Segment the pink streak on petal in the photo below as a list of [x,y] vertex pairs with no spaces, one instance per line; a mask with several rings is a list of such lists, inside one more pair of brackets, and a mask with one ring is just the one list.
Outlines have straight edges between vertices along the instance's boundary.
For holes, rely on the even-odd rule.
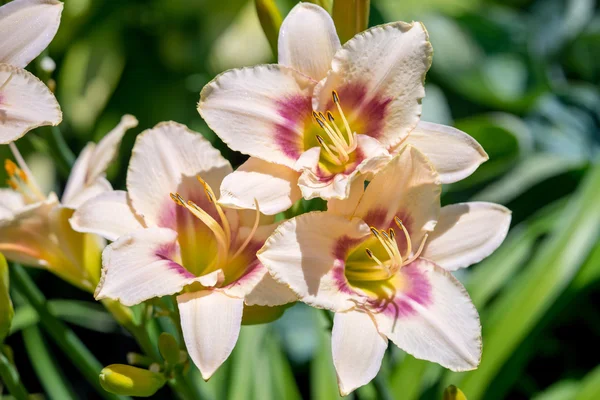
[[354,247],[360,244],[361,240],[355,239],[346,236],[342,236],[337,242],[333,251],[334,258],[335,256],[334,266],[332,270],[332,276],[340,291],[347,294],[355,294],[357,293],[350,285],[345,275],[345,261],[350,250]]
[[156,250],[155,255],[159,258],[168,262],[168,268],[176,272],[186,278],[193,278],[196,276],[188,271],[181,265],[172,260],[177,253],[178,247],[177,243],[175,242],[173,243],[165,244],[161,246]]
[[432,288],[428,278],[419,267],[421,260],[416,261],[402,268],[399,273],[401,278],[404,282],[405,286],[401,294],[395,294],[393,298],[371,300],[370,305],[375,312],[383,313],[389,317],[398,318],[409,317],[418,313],[411,304],[411,300],[425,307],[432,305]]
[[[361,130],[355,133],[364,134],[376,138],[380,137],[385,125],[385,121],[388,111],[388,107],[393,100],[392,98],[385,98],[384,96],[376,95],[371,98],[367,98],[368,90],[367,84],[363,83],[355,82],[346,84],[337,90],[344,113],[352,120],[359,120],[364,125]],[[327,109],[332,111],[337,110],[331,99],[327,105]],[[352,129],[356,129],[351,121],[349,121]]]
[[283,124],[277,124],[275,127],[275,141],[286,155],[295,160],[299,158],[301,154],[303,145],[303,136],[297,133],[298,129],[304,130],[304,125],[310,118],[312,111],[311,96],[305,96],[295,95],[276,102],[277,112],[285,121]]

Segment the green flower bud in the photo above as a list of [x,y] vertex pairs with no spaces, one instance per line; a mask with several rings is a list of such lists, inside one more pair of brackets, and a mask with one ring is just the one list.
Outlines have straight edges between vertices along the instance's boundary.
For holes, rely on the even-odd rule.
[[162,333],[159,338],[158,345],[160,353],[166,362],[171,365],[176,365],[179,361],[180,356],[179,353],[180,349],[177,341],[171,334],[167,333]]
[[101,372],[99,377],[101,386],[108,392],[120,395],[143,397],[147,397],[154,394],[166,383],[166,379],[162,374],[127,365],[118,364],[114,364],[104,368]]
[[462,391],[455,386],[453,385],[449,385],[445,390],[443,394],[443,400],[467,400],[466,396],[464,395]]

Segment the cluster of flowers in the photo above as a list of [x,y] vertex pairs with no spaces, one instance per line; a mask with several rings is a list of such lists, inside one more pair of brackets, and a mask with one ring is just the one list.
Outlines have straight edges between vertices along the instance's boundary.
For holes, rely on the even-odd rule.
[[[510,224],[510,211],[499,205],[480,202],[440,206],[441,185],[468,177],[488,157],[478,142],[455,128],[420,121],[425,76],[432,62],[432,49],[423,24],[397,22],[371,28],[341,45],[329,13],[314,4],[300,3],[288,15],[280,29],[278,64],[230,70],[218,76],[203,89],[197,111],[228,147],[251,156],[237,171],[204,137],[175,122],[164,122],[138,135],[127,172],[127,191],[113,190],[104,175],[125,131],[138,123],[129,115],[99,143],[86,146],[76,163],[60,203],[55,194],[43,195],[17,151],[17,164],[5,162],[11,188],[0,192],[0,250],[13,260],[49,269],[82,288],[95,291],[96,299],[113,299],[130,306],[161,296],[176,296],[187,351],[207,380],[229,356],[237,340],[245,310],[280,306],[297,301],[335,312],[331,349],[342,395],[367,383],[377,374],[389,340],[410,354],[458,371],[476,368],[481,358],[481,329],[477,312],[462,285],[449,273],[484,259],[502,243]],[[57,30],[62,4],[49,0],[17,0],[0,8],[0,31],[4,39],[0,45],[0,137],[7,144],[38,125],[60,123],[60,109],[49,89],[22,68],[45,48]],[[327,211],[307,213],[282,222],[274,219],[303,197],[327,199]],[[88,250],[99,252],[104,245],[97,237],[113,241],[102,252],[102,273],[96,273]]]

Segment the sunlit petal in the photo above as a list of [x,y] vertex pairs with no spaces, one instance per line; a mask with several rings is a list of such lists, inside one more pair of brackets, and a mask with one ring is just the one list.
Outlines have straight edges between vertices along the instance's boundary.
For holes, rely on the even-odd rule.
[[63,8],[63,3],[55,0],[14,0],[0,7],[0,53],[0,63],[10,64],[22,68],[39,55],[48,45],[54,37],[58,29]]
[[332,333],[332,346],[333,360],[336,370],[341,395],[345,396],[359,387],[369,383],[378,373],[388,342],[387,338],[378,332],[374,320],[367,313],[355,311],[335,314]]
[[469,266],[480,261],[488,256],[498,248],[505,238],[511,222],[511,212],[506,208],[497,204],[482,202],[471,202],[448,205],[442,208],[438,222],[422,254],[423,257],[434,262],[448,271],[452,271]]
[[417,126],[410,134],[403,144],[411,144],[422,152],[427,156],[438,172],[442,183],[452,183],[464,179],[473,173],[477,167],[488,159],[488,155],[475,139],[463,132],[453,127],[420,121]]
[[324,78],[330,68],[334,54],[340,47],[340,42],[332,18],[323,8],[309,3],[299,3],[289,13],[280,27],[278,45],[278,63],[295,69],[316,80],[320,80]]
[[58,125],[62,119],[62,113],[59,105],[51,91],[36,77],[28,71],[6,64],[0,64],[0,144],[5,144],[18,139],[31,130],[37,127],[47,125]]

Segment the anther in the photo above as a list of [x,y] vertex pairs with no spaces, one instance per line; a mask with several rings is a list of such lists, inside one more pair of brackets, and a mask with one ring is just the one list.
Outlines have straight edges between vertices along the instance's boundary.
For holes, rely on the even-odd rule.
[[334,103],[339,103],[339,97],[336,91],[334,89],[332,92],[332,96]]
[[329,120],[329,121],[333,123],[334,121],[335,123],[335,120],[331,112],[329,111],[327,111],[327,117]]
[[177,204],[181,206],[184,206],[184,203],[182,198],[178,193],[174,194],[175,193],[170,193],[170,196],[173,201]]

